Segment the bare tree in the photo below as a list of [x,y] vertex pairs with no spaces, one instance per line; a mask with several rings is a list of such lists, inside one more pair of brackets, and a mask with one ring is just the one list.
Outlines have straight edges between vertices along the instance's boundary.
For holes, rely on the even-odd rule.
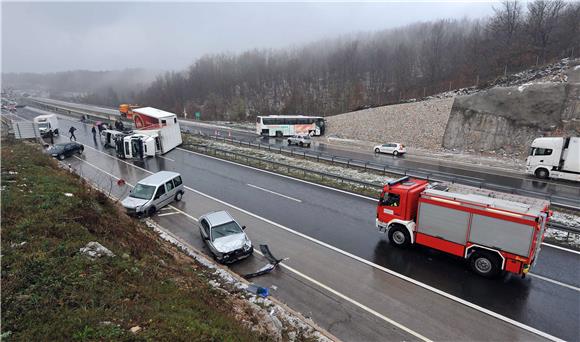
[[536,0],[528,4],[527,31],[531,39],[533,47],[542,61],[546,60],[547,49],[552,42],[552,35],[560,17],[560,15],[565,6],[564,2],[560,0],[547,1],[545,0]]

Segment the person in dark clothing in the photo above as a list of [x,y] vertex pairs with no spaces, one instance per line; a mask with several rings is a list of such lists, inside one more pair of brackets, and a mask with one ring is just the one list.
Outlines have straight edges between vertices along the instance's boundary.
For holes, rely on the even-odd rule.
[[69,130],[70,136],[70,138],[71,142],[72,141],[73,137],[76,142],[77,140],[77,139],[74,133],[76,129],[74,126],[71,126]]
[[50,144],[53,145],[54,145],[54,133],[52,129],[48,129],[50,130],[47,133],[47,135],[50,140]]
[[93,125],[91,131],[93,135],[94,140],[96,140],[96,137],[97,131],[95,127],[95,125]]

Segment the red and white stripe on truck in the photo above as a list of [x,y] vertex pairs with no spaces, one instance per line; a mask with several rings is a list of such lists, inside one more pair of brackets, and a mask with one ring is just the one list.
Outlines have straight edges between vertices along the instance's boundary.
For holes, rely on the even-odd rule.
[[473,194],[454,193],[430,188],[428,181],[405,177],[385,185],[378,205],[376,224],[379,230],[387,233],[391,244],[401,247],[413,244],[418,244],[446,252],[468,260],[473,271],[483,276],[490,277],[504,271],[524,276],[533,264],[539,252],[547,221],[550,215],[548,201],[531,200],[526,203]]

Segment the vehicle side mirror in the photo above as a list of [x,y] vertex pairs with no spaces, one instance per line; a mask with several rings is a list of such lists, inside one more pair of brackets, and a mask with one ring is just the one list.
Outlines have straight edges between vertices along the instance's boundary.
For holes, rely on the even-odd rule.
[[243,227],[242,225],[242,230],[245,230],[246,228],[245,224]]

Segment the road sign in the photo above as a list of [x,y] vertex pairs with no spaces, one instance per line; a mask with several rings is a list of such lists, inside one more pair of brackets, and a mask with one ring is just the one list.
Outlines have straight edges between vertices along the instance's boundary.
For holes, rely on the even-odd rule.
[[200,120],[201,116],[201,112],[195,112],[195,118],[196,120]]

